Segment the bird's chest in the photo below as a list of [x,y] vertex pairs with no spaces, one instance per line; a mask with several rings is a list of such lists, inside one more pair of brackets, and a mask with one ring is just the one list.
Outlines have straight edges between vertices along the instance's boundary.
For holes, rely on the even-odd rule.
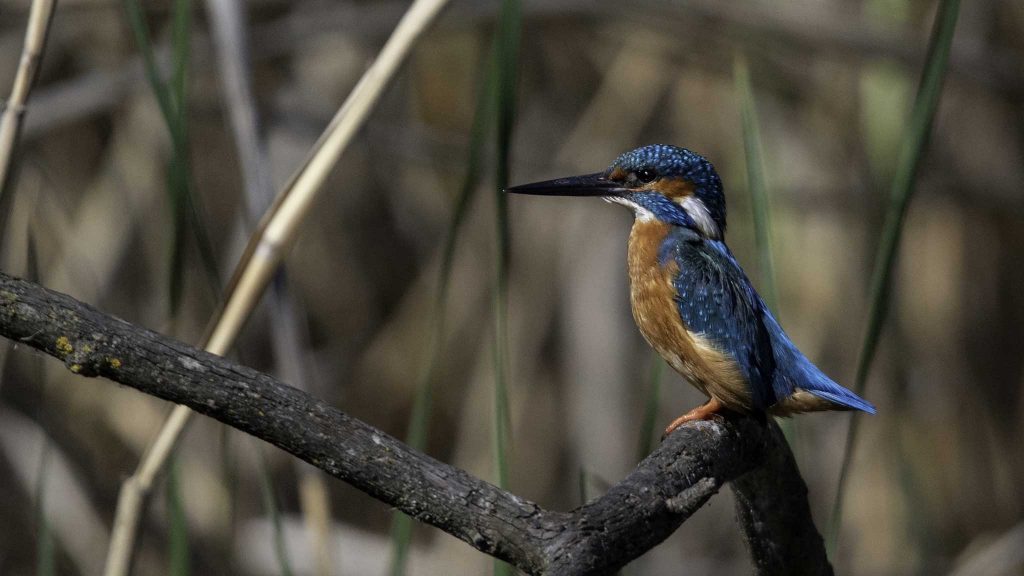
[[674,284],[674,279],[679,270],[674,258],[666,258],[664,264],[659,253],[671,226],[655,221],[648,222],[636,221],[631,232],[628,247],[628,270],[630,282],[631,307],[636,324],[645,338],[673,368],[694,381],[693,342],[679,315]]
[[649,222],[636,221],[631,232],[628,253],[628,264],[631,289],[631,302],[634,318],[643,336],[672,367],[699,389],[732,409],[744,411],[750,408],[752,402],[748,385],[737,364],[731,356],[712,343],[704,334],[692,331],[684,322],[680,311],[675,279],[681,271],[674,256],[662,257],[664,243],[670,230],[669,226],[655,221]]

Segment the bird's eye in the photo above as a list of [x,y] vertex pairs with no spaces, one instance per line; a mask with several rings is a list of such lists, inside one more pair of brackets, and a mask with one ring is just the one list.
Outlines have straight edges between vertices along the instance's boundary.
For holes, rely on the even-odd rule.
[[656,172],[650,168],[642,168],[636,172],[636,176],[639,181],[643,183],[648,183],[653,181],[657,176]]

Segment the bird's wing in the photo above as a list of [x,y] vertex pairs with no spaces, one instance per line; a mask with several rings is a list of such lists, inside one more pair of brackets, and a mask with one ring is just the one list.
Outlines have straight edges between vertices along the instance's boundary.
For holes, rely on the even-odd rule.
[[798,411],[843,408],[875,413],[875,406],[833,381],[803,355],[785,333],[755,290],[724,242],[703,239],[688,231],[671,233],[675,240],[663,248],[662,257],[673,256],[680,270],[676,278],[677,304],[682,319],[690,330],[702,333],[736,361],[750,384],[754,408],[767,409],[800,389],[829,402],[824,406],[805,406],[792,409]]
[[772,385],[775,366],[771,338],[763,320],[764,305],[742,270],[724,243],[702,238],[683,228],[677,228],[667,237],[661,254],[663,258],[673,258],[678,265],[679,271],[675,279],[676,301],[680,316],[689,330],[700,333],[722,351],[734,358],[750,385],[753,407],[757,410],[764,410],[776,402],[777,398]]

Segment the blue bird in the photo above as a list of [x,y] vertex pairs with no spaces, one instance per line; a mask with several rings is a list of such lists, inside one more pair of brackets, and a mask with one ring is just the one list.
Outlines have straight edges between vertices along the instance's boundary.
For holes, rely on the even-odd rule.
[[723,409],[741,413],[781,415],[827,410],[859,410],[874,414],[875,406],[830,379],[798,350],[759,296],[725,242],[726,206],[721,180],[709,160],[686,149],[668,145],[648,145],[623,154],[604,172],[510,187],[507,192],[542,195],[597,196],[632,209],[636,218],[628,242],[628,269],[633,317],[644,337],[669,365],[709,397],[709,401],[674,420],[665,431],[667,435],[687,421],[708,419]]

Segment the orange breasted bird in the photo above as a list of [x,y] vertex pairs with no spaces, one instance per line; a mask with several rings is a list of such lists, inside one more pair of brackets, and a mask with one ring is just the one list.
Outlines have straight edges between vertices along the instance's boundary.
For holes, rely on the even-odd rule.
[[596,196],[631,209],[636,217],[628,241],[628,270],[633,317],[646,340],[671,367],[709,397],[709,401],[673,421],[666,430],[666,435],[687,421],[706,419],[724,409],[738,413],[786,415],[823,410],[859,410],[874,414],[875,406],[830,379],[798,350],[759,296],[725,242],[726,206],[721,180],[709,160],[686,149],[668,145],[649,145],[623,154],[604,172],[511,187],[508,192],[539,195]]

